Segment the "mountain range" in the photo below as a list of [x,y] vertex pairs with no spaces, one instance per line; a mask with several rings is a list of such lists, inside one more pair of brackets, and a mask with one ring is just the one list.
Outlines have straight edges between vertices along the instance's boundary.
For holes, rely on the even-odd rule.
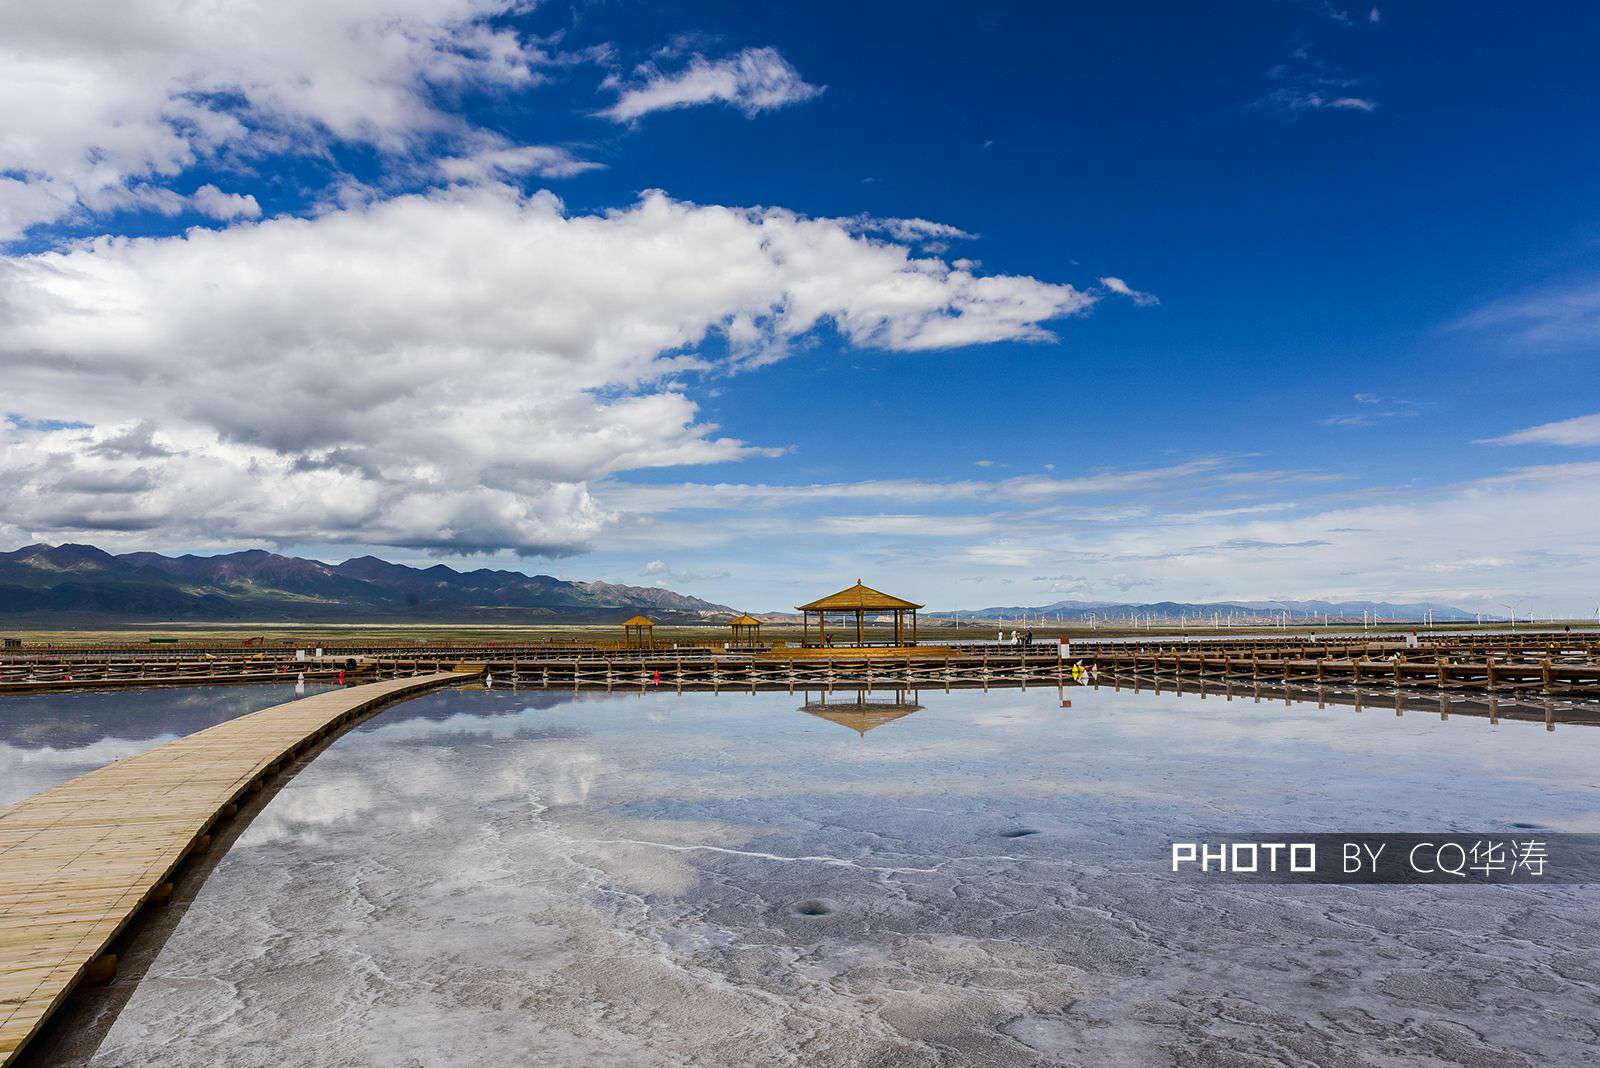
[[562,580],[550,576],[486,569],[462,572],[444,565],[418,569],[367,556],[333,564],[253,550],[210,556],[167,556],[149,551],[114,555],[91,545],[33,545],[0,554],[0,617],[47,620],[200,621],[381,621],[614,622],[640,611],[663,623],[688,623],[733,614],[727,607],[660,588]]
[[1126,621],[1131,617],[1149,617],[1168,622],[1181,619],[1212,621],[1278,619],[1286,612],[1291,620],[1322,619],[1361,620],[1365,612],[1384,620],[1421,621],[1429,612],[1436,621],[1472,621],[1477,615],[1448,605],[1427,603],[1396,603],[1366,600],[1337,601],[1311,600],[1240,601],[1191,603],[1166,601],[1146,603],[1065,600],[1038,606],[1011,606],[936,613],[942,618],[973,620],[1019,620],[1023,618],[1080,622],[1095,618],[1101,621]]
[[[692,623],[722,619],[735,612],[726,606],[660,588],[567,580],[488,568],[463,572],[444,565],[416,569],[367,555],[335,564],[253,550],[206,556],[137,552],[114,555],[90,545],[35,545],[0,554],[0,618],[42,621],[438,621],[532,623],[612,623],[640,611],[663,623]],[[924,612],[925,616],[968,621],[1126,621],[1131,617],[1170,621],[1277,619],[1286,611],[1292,619],[1361,619],[1365,611],[1381,619],[1457,621],[1474,619],[1474,614],[1446,605],[1356,601],[1125,602],[1065,600],[1037,606],[999,606],[973,610]],[[762,616],[776,622],[789,613]]]

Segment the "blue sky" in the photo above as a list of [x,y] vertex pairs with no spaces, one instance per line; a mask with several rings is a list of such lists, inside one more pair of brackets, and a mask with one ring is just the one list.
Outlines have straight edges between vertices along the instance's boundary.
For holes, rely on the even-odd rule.
[[666,586],[754,609],[778,608],[860,577],[941,608],[1091,599],[1385,597],[1592,616],[1600,599],[1600,405],[1594,370],[1600,332],[1592,9],[1269,2],[1208,11],[1189,5],[514,5],[493,0],[345,0],[194,20],[168,0],[0,14],[0,107],[22,118],[0,136],[0,357],[8,366],[0,538],[208,552],[257,545],[334,560],[361,553]]

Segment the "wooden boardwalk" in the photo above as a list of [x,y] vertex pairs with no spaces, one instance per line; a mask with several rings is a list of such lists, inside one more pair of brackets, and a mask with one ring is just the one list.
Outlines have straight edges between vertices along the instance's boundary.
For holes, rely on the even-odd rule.
[[165,899],[174,870],[188,854],[209,848],[211,827],[299,752],[394,700],[479,674],[479,665],[327,692],[246,715],[98,769],[0,811],[0,1065],[8,1065],[77,983],[115,966],[105,955],[121,931],[145,904]]

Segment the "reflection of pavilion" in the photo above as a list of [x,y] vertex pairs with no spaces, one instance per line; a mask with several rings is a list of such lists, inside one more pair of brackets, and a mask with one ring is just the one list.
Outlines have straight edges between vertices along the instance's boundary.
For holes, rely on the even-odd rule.
[[874,700],[871,691],[863,690],[850,692],[836,691],[831,695],[826,691],[817,691],[816,700],[812,699],[810,691],[806,691],[804,703],[799,710],[856,731],[862,737],[868,731],[921,710],[924,706],[916,702],[920,692],[913,690],[895,689],[892,700],[886,697]]

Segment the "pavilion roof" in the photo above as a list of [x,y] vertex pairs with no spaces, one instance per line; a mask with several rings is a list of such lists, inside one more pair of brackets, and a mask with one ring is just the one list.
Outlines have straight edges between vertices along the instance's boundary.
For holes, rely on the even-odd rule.
[[923,706],[915,704],[889,704],[874,706],[833,706],[811,702],[803,707],[803,711],[846,727],[863,736],[866,732],[920,710]]
[[653,621],[642,615],[636,615],[625,621],[622,625],[626,627],[652,627],[655,625]]
[[866,586],[859,580],[855,585],[823,598],[797,607],[800,611],[854,611],[858,609],[876,610],[893,609],[919,609],[924,606],[882,592]]
[[743,614],[738,617],[730,621],[730,625],[745,626],[762,626],[761,621],[748,614]]

